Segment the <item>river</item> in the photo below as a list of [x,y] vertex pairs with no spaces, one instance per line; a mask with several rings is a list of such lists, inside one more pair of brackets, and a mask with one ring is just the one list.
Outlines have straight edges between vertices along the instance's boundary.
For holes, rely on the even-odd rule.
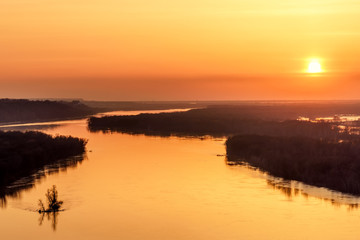
[[[36,124],[17,125],[10,128],[25,130],[30,129],[38,129],[49,134],[71,135],[88,139],[87,152],[82,161],[75,162],[69,167],[63,166],[58,170],[50,171],[37,179],[33,187],[27,188],[7,197],[0,210],[0,225],[1,239],[64,239],[69,240],[90,239],[164,239],[168,240],[183,239],[225,240],[236,239],[359,239],[360,229],[358,223],[360,219],[359,198],[305,185],[297,182],[285,182],[246,166],[233,165],[226,161],[224,139],[199,138],[160,137],[114,133],[93,133],[88,131],[85,119]],[[65,210],[54,215],[43,216],[36,212],[38,200],[45,198],[45,191],[53,185],[56,185]],[[134,111],[125,114],[136,114],[140,112]]]

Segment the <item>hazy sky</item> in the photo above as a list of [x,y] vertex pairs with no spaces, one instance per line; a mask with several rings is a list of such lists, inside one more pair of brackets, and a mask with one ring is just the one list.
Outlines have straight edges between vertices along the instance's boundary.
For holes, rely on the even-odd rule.
[[[0,97],[22,98],[35,97],[78,97],[103,100],[197,100],[286,99],[360,99],[360,1],[338,0],[174,0],[0,0]],[[309,62],[314,58],[318,59],[323,69],[323,73],[311,74],[306,72]]]

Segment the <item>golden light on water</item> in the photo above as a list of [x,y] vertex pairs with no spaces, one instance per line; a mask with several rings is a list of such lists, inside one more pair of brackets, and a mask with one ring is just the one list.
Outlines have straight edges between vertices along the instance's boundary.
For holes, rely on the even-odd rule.
[[308,68],[307,72],[310,73],[318,73],[322,72],[321,64],[320,64],[319,60],[315,59],[311,60],[308,66]]

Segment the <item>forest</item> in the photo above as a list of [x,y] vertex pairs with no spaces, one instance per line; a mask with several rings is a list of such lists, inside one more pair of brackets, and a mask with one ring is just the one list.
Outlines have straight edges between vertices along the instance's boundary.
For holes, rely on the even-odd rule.
[[99,110],[95,108],[91,108],[85,105],[79,101],[69,101],[71,102],[61,101],[37,100],[15,99],[0,99],[0,123],[28,122],[43,121],[74,118],[83,117],[93,114],[99,111]]
[[[186,112],[163,113],[155,114],[141,114],[133,116],[118,116],[92,117],[88,119],[88,126],[91,131],[101,131],[105,132],[110,131],[137,134],[158,135],[163,136],[178,135],[201,136],[205,135],[218,136],[226,136],[238,134],[254,134],[276,136],[304,136],[318,138],[346,138],[351,137],[347,134],[341,133],[331,123],[321,122],[317,123],[293,120],[288,120],[278,121],[270,118],[271,114],[247,107],[224,107],[216,106],[202,109],[193,109]],[[266,118],[265,114],[270,116]]]
[[291,180],[297,180],[309,184],[321,187],[326,187],[331,189],[353,194],[360,195],[360,137],[355,137],[351,140],[338,141],[327,139],[317,139],[305,137],[264,136],[256,135],[239,135],[230,137],[226,142],[227,161],[232,164],[236,163],[241,164],[246,163],[265,171],[275,176]]
[[31,132],[22,132],[12,131],[6,132],[0,131],[0,186],[5,186],[18,179],[25,176],[28,176],[48,164],[54,163],[56,161],[69,157],[82,154],[84,153],[87,140],[68,136],[54,136],[56,137],[39,132],[29,131]]

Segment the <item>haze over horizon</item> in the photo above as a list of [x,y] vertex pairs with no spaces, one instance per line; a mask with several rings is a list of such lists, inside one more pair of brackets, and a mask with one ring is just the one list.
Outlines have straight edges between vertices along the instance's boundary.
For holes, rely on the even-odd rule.
[[352,0],[305,0],[301,1],[259,0],[226,0],[222,1],[208,0],[191,1],[187,0],[164,1],[126,0],[117,1],[83,0],[64,0],[60,2],[51,0],[2,0],[0,4],[0,98],[82,98],[92,100],[273,100],[333,100],[358,99],[360,87],[359,60],[360,46],[356,44],[360,39],[360,3]]

